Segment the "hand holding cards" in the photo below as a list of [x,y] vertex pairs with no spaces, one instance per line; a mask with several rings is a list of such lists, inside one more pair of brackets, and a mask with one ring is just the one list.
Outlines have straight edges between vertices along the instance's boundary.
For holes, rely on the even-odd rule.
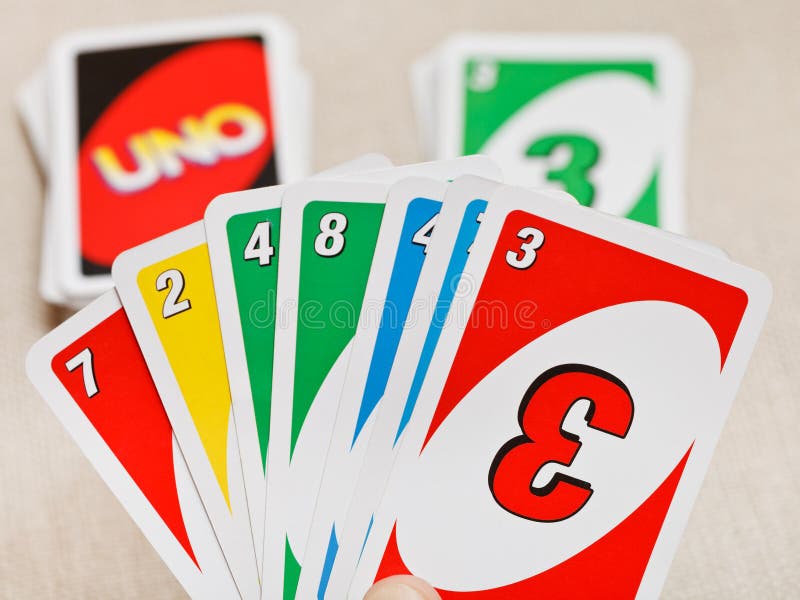
[[124,252],[112,267],[117,287],[40,341],[28,356],[29,376],[187,591],[197,597],[360,599],[375,578],[410,573],[428,580],[443,597],[654,597],[659,591],[766,314],[772,290],[763,276],[694,241],[586,208],[564,193],[535,191],[502,184],[500,171],[488,158],[474,157],[391,168],[383,157],[369,155],[301,183],[225,194],[210,203],[205,219]]
[[79,32],[53,43],[47,62],[18,92],[18,107],[47,184],[40,289],[48,301],[87,307],[36,344],[27,357],[29,377],[189,595],[204,598],[360,599],[375,579],[402,573],[424,577],[444,598],[577,597],[657,597],[770,303],[770,285],[761,275],[734,263],[719,249],[677,235],[684,230],[683,157],[689,90],[689,64],[674,42],[659,36],[535,35],[458,35],[418,62],[412,72],[416,107],[427,152],[438,161],[394,168],[383,155],[366,155],[302,181],[309,171],[309,78],[298,65],[292,32],[277,19],[257,15]]

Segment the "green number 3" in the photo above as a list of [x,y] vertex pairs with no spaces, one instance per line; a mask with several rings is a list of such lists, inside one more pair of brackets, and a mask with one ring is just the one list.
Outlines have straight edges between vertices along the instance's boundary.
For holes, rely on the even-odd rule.
[[593,140],[585,136],[570,134],[556,134],[541,138],[533,142],[526,151],[526,157],[549,157],[558,148],[562,146],[569,147],[571,154],[570,159],[563,168],[549,170],[547,174],[547,180],[561,182],[567,192],[576,198],[582,205],[591,206],[595,193],[594,185],[588,180],[588,172],[597,163],[600,154],[599,147]]

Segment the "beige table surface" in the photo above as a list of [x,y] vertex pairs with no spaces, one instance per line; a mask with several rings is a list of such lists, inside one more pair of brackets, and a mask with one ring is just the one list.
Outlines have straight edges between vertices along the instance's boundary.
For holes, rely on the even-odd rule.
[[35,285],[40,238],[41,186],[12,108],[12,92],[41,60],[49,41],[63,32],[82,27],[251,10],[271,10],[286,17],[299,31],[301,60],[315,79],[314,162],[319,169],[368,151],[382,151],[398,163],[422,158],[411,110],[407,72],[411,61],[455,30],[665,32],[674,35],[691,54],[695,71],[688,177],[690,233],[729,251],[733,258],[769,273],[775,288],[774,307],[724,432],[663,592],[664,598],[799,598],[800,590],[800,399],[792,395],[798,391],[800,316],[795,313],[800,287],[800,135],[800,3],[795,1],[706,2],[699,0],[560,2],[533,0],[447,2],[401,1],[388,3],[348,0],[333,2],[231,2],[164,0],[102,1],[3,0],[0,15],[0,166],[2,290],[0,312],[0,598],[171,598],[183,595],[177,583],[27,381],[23,372],[23,357],[29,346],[64,316],[39,300]]

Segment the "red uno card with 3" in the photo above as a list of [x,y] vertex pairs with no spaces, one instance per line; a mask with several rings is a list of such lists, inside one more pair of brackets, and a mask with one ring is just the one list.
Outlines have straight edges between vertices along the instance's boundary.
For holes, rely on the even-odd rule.
[[300,125],[290,112],[293,105],[285,96],[296,88],[289,72],[295,57],[293,38],[281,22],[255,14],[251,16],[87,32],[70,35],[55,43],[49,59],[49,95],[53,129],[51,173],[55,218],[64,225],[58,236],[59,283],[68,297],[92,297],[111,287],[110,267],[115,257],[122,251],[202,218],[207,203],[221,193],[290,181],[305,175],[304,154],[292,129]]
[[109,291],[42,339],[29,352],[27,363],[28,376],[81,449],[191,597],[206,598],[238,597],[238,592],[175,438],[172,429],[133,333],[116,293]]
[[465,294],[454,301],[386,491],[349,592],[358,600],[375,578],[408,572],[426,578],[446,598],[648,598],[657,597],[767,311],[772,291],[765,276],[698,248],[523,189],[504,186],[491,199],[461,281]]

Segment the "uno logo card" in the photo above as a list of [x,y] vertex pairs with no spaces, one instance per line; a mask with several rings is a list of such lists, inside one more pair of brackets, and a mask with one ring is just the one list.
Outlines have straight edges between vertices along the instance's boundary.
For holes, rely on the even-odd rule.
[[475,284],[467,296],[454,298],[451,313],[467,317],[444,325],[392,474],[350,589],[350,598],[360,598],[373,579],[410,572],[429,580],[445,598],[470,597],[657,597],[771,299],[770,283],[758,273],[707,252],[520,188],[502,187],[491,198],[463,275]]
[[235,579],[244,597],[257,597],[259,593],[258,567],[252,534],[251,516],[248,509],[237,437],[207,246],[202,223],[196,223],[124,252],[118,257],[113,266],[114,281],[192,475]]
[[171,426],[129,323],[115,292],[110,291],[47,335],[32,348],[27,359],[28,376],[97,471],[134,520],[189,595],[200,598],[238,597],[238,592],[174,435]]
[[428,82],[427,89],[437,89],[437,156],[443,158],[472,153],[484,153],[503,164],[507,182],[528,187],[564,190],[586,206],[677,232],[684,230],[684,138],[688,111],[690,70],[683,51],[668,38],[656,36],[475,36],[458,36],[444,45],[433,60],[439,66],[421,71],[439,79],[438,89]]
[[72,35],[55,45],[50,65],[54,146],[52,172],[54,200],[65,227],[62,242],[63,287],[69,296],[88,296],[110,286],[110,265],[120,252],[201,219],[208,203],[219,194],[232,190],[271,185],[303,175],[304,164],[292,155],[298,152],[282,139],[292,134],[292,118],[285,115],[281,96],[295,89],[287,71],[295,54],[288,33],[282,23],[260,17],[201,21]]

